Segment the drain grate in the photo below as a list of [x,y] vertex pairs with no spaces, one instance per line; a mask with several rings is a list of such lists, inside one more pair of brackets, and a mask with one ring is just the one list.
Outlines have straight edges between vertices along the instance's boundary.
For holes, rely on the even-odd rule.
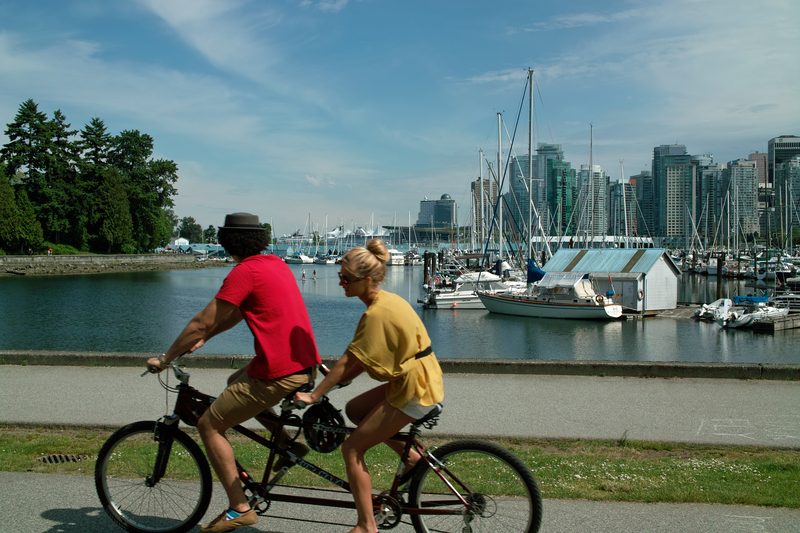
[[36,459],[41,462],[53,464],[61,463],[78,462],[88,459],[90,457],[86,455],[56,454],[51,454],[53,455],[43,456]]

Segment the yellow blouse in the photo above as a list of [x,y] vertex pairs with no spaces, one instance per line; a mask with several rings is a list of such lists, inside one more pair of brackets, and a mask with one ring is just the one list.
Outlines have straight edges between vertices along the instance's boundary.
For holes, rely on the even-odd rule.
[[353,339],[348,348],[360,361],[369,375],[376,380],[389,383],[387,399],[390,404],[399,409],[403,408],[416,395],[423,406],[433,405],[443,400],[442,372],[434,353],[416,360],[415,355],[431,346],[431,342],[423,323],[412,307],[398,295],[381,290],[361,318]]

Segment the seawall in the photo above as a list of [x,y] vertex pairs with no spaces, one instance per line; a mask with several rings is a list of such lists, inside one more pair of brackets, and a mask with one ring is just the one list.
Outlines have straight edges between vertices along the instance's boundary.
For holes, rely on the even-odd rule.
[[66,274],[152,270],[162,270],[204,268],[211,266],[225,266],[226,262],[210,261],[198,261],[192,254],[144,254],[92,255],[66,255],[50,256],[44,255],[22,256],[0,256],[0,275],[13,275],[18,274],[33,275]]
[[[540,375],[596,376],[655,378],[708,378],[754,380],[800,380],[800,365],[787,365],[744,363],[633,362],[621,361],[522,360],[504,359],[500,360],[480,359],[439,359],[444,374],[517,374]],[[18,365],[143,367],[145,359],[159,355],[154,353],[50,351],[0,350],[0,364]],[[252,356],[246,355],[196,354],[186,356],[182,362],[191,368],[240,368],[246,365]],[[338,358],[325,356],[323,360],[329,367]]]

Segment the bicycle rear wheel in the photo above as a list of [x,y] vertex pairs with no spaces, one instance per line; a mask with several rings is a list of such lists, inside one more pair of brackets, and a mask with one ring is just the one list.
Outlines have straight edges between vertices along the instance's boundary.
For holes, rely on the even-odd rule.
[[470,533],[503,531],[513,533],[535,533],[540,530],[542,511],[542,501],[538,486],[530,470],[516,455],[496,444],[478,440],[462,440],[446,444],[431,453],[444,465],[451,475],[446,474],[443,467],[441,474],[455,486],[466,501],[474,505],[473,511],[464,512],[464,505],[433,469],[427,468],[417,474],[411,484],[408,496],[410,506],[434,511],[441,510],[458,510],[458,514],[432,514],[410,515],[417,533],[447,532],[456,533]]
[[144,532],[181,533],[193,528],[202,518],[209,505],[212,489],[211,475],[207,460],[199,446],[185,432],[175,429],[172,433],[171,443],[161,450],[168,450],[162,476],[156,482],[152,481],[160,446],[166,446],[154,438],[156,421],[142,421],[125,426],[113,434],[105,443],[98,456],[95,472],[96,488],[102,505],[111,518],[127,532]]

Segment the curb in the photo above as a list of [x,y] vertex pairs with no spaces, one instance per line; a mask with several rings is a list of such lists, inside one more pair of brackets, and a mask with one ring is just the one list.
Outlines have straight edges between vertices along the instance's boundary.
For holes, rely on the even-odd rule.
[[[492,359],[439,359],[444,374],[506,374],[664,378],[705,378],[751,380],[785,380],[800,381],[800,365],[788,365],[744,363],[637,362],[623,361],[597,361]],[[143,367],[144,360],[159,354],[140,352],[91,352],[0,350],[0,364],[13,365],[60,366]],[[252,357],[248,355],[196,354],[188,357],[183,361],[192,368],[233,369],[245,367]],[[338,358],[325,356],[321,359],[330,367]]]

